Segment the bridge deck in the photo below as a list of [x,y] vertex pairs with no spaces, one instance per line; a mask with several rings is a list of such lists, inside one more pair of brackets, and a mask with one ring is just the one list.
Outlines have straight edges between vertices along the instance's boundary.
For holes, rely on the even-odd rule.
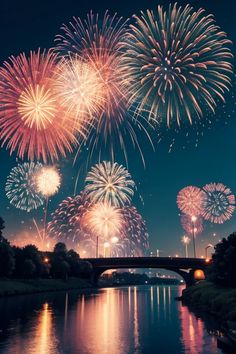
[[116,257],[112,258],[90,258],[82,259],[90,262],[94,267],[99,268],[107,268],[111,269],[118,268],[180,268],[184,269],[195,268],[204,268],[209,265],[209,262],[206,262],[206,260],[201,258],[191,258],[169,257]]

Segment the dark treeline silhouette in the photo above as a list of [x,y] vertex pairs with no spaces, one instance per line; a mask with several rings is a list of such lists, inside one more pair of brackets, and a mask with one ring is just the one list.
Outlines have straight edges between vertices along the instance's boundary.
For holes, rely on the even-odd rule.
[[208,273],[208,279],[215,284],[228,287],[236,287],[236,232],[230,234],[227,238],[223,238],[215,247],[215,252],[212,257],[212,264],[209,268]]
[[91,272],[91,266],[88,262],[81,260],[79,254],[72,250],[67,250],[65,244],[60,242],[55,245],[53,252],[40,252],[35,245],[28,245],[22,248],[14,246],[11,246],[7,239],[3,237],[2,232],[4,228],[4,221],[0,216],[0,277],[17,278],[55,278],[66,279],[70,276],[73,277],[88,278]]
[[[4,221],[0,216],[0,277],[19,278],[35,278],[39,277],[67,279],[69,276],[73,277],[88,278],[92,271],[91,263],[81,260],[79,254],[73,250],[67,250],[66,245],[60,242],[55,245],[53,252],[40,252],[35,245],[28,245],[22,248],[11,246],[8,240],[3,235],[4,225]],[[236,287],[236,231],[226,238],[223,238],[215,247],[215,252],[212,257],[212,263],[207,272],[207,279],[217,285],[225,286]],[[132,279],[132,281],[144,283],[148,280],[141,275],[137,275],[137,279]],[[127,273],[126,278],[131,276]],[[128,278],[121,281],[128,281]],[[116,279],[118,282],[122,279]],[[119,278],[119,272],[117,276]]]

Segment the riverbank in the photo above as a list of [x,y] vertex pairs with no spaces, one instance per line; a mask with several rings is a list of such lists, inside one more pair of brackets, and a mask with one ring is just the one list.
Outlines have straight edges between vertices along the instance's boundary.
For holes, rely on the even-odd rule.
[[87,281],[83,279],[77,278],[69,278],[68,280],[52,279],[0,279],[0,297],[16,295],[20,295],[38,293],[55,291],[66,290],[81,289],[92,288],[91,284]]
[[212,315],[216,317],[222,321],[236,321],[236,288],[224,288],[213,284],[209,282],[204,281],[192,286],[187,288],[183,290],[182,299],[183,303],[187,305],[195,310],[203,311]]

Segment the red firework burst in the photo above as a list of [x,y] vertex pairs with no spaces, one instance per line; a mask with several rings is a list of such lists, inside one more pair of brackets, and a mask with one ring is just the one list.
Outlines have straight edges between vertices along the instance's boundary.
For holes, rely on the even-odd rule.
[[184,188],[178,193],[177,200],[177,204],[180,210],[185,214],[193,216],[194,215],[196,216],[202,214],[204,197],[204,193],[200,188],[193,186],[188,186]]
[[54,91],[53,85],[56,65],[58,60],[57,55],[50,50],[41,52],[40,49],[36,52],[31,52],[28,59],[24,53],[16,57],[11,56],[8,62],[4,62],[4,66],[0,70],[0,125],[2,145],[6,145],[10,150],[11,154],[14,150],[21,159],[26,155],[30,160],[37,159],[41,159],[45,162],[49,159],[52,161],[59,158],[59,154],[65,156],[66,151],[72,151],[72,146],[77,142],[73,131],[68,121],[69,117],[62,112],[58,103],[58,99]]

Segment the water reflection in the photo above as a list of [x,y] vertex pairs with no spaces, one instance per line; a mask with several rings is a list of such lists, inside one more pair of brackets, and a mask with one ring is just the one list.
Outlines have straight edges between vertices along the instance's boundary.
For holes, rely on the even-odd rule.
[[179,303],[179,315],[181,323],[181,327],[182,331],[181,341],[184,347],[184,353],[195,354],[204,353],[216,353],[216,341],[214,336],[209,337],[208,333],[205,329],[204,321],[193,314],[189,311],[188,307],[183,305]]
[[148,353],[183,354],[200,354],[221,353],[216,347],[216,339],[208,335],[202,320],[197,318],[185,307],[173,300],[180,290],[175,286],[140,286],[138,287],[116,288],[103,289],[82,295],[76,292],[47,294],[5,299],[0,300],[0,353],[9,354],[78,354],[144,354]]

